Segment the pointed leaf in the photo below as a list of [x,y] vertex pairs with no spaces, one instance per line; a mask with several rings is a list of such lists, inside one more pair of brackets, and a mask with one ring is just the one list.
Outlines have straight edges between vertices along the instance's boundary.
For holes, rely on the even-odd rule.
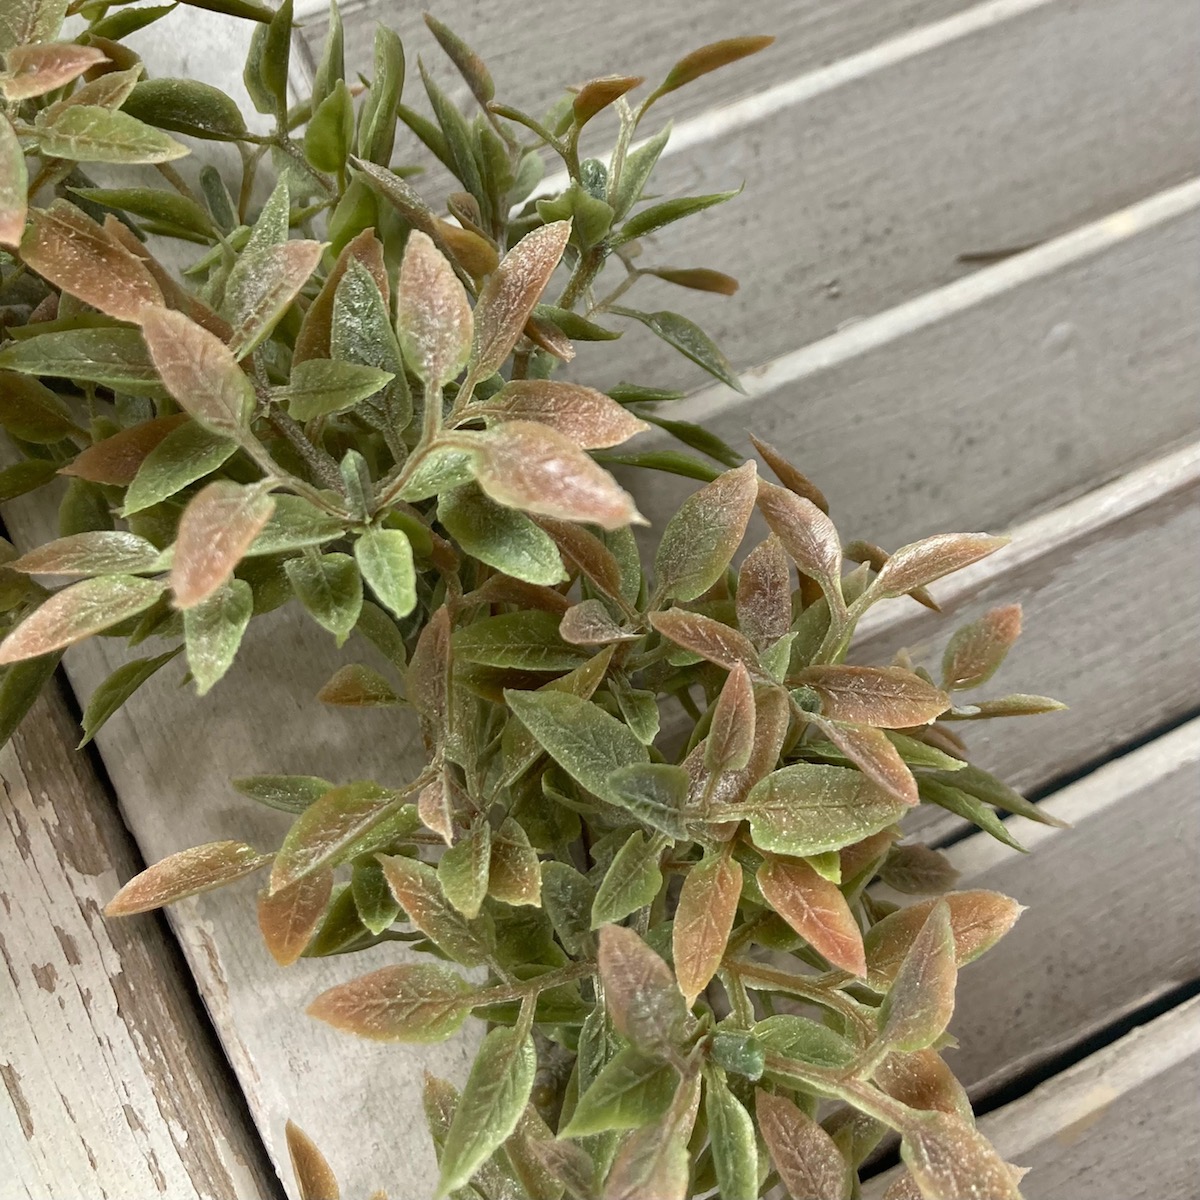
[[957,630],[946,647],[942,665],[943,685],[947,690],[959,690],[977,687],[988,681],[1001,665],[1008,651],[1021,634],[1021,606],[1015,604],[992,609],[978,620]]
[[822,697],[824,715],[832,720],[890,728],[901,729],[930,723],[950,707],[949,696],[912,672],[898,667],[868,667],[836,665],[806,667],[794,675],[789,682],[813,687]]
[[594,523],[605,529],[615,529],[641,520],[631,497],[611,477],[573,442],[547,426],[526,420],[501,423],[471,441],[479,456],[474,475],[479,485],[495,502],[533,514],[566,520]]
[[416,604],[416,580],[411,544],[403,531],[390,529],[371,529],[355,542],[354,555],[363,579],[372,589],[381,604],[398,617],[409,616]]
[[758,1089],[755,1096],[758,1125],[780,1179],[792,1200],[840,1200],[849,1195],[849,1179],[847,1165],[829,1134],[789,1099]]
[[757,873],[757,882],[764,897],[775,911],[802,937],[834,966],[860,977],[866,974],[862,935],[846,900],[838,886],[819,875],[806,861],[768,857]]
[[159,656],[131,661],[120,666],[93,691],[83,712],[80,723],[84,736],[80,743],[80,748],[92,741],[95,735],[106,722],[133,694],[138,688],[178,654],[181,648],[177,647]]
[[84,580],[53,594],[8,635],[0,645],[0,664],[12,663],[41,656],[65,648],[148,609],[163,594],[164,586],[160,582],[119,574]]
[[421,963],[389,966],[322,992],[308,1007],[307,1014],[338,1029],[376,1042],[432,1043],[446,1040],[461,1026],[470,1012],[471,986],[456,972],[444,966]]
[[800,572],[816,581],[834,609],[838,612],[843,607],[840,572],[842,554],[840,540],[833,524],[825,513],[812,501],[764,481],[759,484],[758,505],[768,525],[778,538]]
[[373,669],[360,664],[347,664],[336,671],[317,693],[317,698],[327,704],[346,707],[380,707],[396,705],[401,701],[386,679]]
[[610,311],[638,320],[657,336],[710,374],[736,391],[744,393],[745,389],[739,381],[731,363],[707,334],[690,320],[672,311],[643,312],[613,306]]
[[530,1096],[537,1066],[537,1057],[531,1035],[518,1028],[496,1028],[487,1035],[473,1065],[445,1141],[442,1154],[437,1195],[443,1196],[466,1184],[481,1165],[513,1132]]
[[651,625],[671,641],[689,651],[730,671],[740,664],[760,678],[763,674],[752,644],[738,631],[710,617],[678,608],[673,608],[666,611],[649,614]]
[[[300,1200],[340,1200],[340,1189],[331,1168],[313,1141],[289,1119],[285,1131],[289,1155],[299,1191]],[[229,0],[212,0],[218,4],[224,4]]]
[[813,716],[812,720],[863,774],[889,793],[910,806],[919,803],[920,797],[916,781],[899,751],[882,731],[867,725],[858,725],[834,722]]
[[244,487],[225,479],[206,485],[189,503],[181,517],[176,538],[170,584],[177,607],[185,610],[199,604],[213,594],[229,579],[238,563],[267,522],[274,508],[274,500],[259,487]]
[[669,967],[633,930],[610,924],[600,931],[599,940],[598,968],[610,1017],[617,1031],[645,1053],[660,1053],[679,1039],[687,1020],[687,1009]]
[[241,270],[231,274],[225,290],[224,310],[234,328],[230,343],[234,360],[244,359],[269,334],[315,269],[324,249],[323,243],[309,240],[292,240],[269,246],[257,251],[245,250],[238,264]]
[[572,103],[572,108],[575,124],[580,127],[623,95],[644,82],[643,77],[611,75],[590,80],[581,86]]
[[537,422],[550,427],[578,446],[586,449],[616,446],[650,427],[602,392],[573,383],[550,380],[527,379],[512,381],[484,404],[467,411],[480,411],[491,420]]
[[693,866],[684,878],[672,929],[673,958],[679,987],[689,1008],[708,985],[721,964],[736,915],[741,893],[742,869],[735,860],[725,857],[713,857]]
[[753,749],[755,729],[755,706],[752,682],[744,664],[738,662],[731,670],[714,707],[708,736],[705,740],[704,764],[708,772],[717,773],[728,770],[740,771],[748,764]]
[[37,548],[5,565],[7,569],[30,574],[70,575],[133,574],[160,569],[161,552],[147,540],[131,533],[112,530],[96,530],[58,539]]
[[515,906],[528,905],[539,906],[541,891],[540,865],[537,854],[522,826],[511,817],[506,817],[497,833],[492,836],[488,889],[490,895],[501,902]]
[[746,1110],[730,1089],[720,1071],[707,1071],[705,1078],[705,1112],[720,1197],[756,1197],[759,1185],[757,1148],[754,1124]]
[[760,849],[787,855],[804,856],[841,848],[889,826],[906,811],[908,806],[886,793],[857,771],[821,764],[799,763],[771,773],[751,790],[739,812],[749,818],[753,840]]
[[641,831],[632,833],[614,857],[597,891],[592,905],[590,925],[593,930],[612,922],[619,921],[654,902],[664,885],[660,867],[661,849],[654,841],[648,842]]
[[90,163],[149,164],[171,161],[189,154],[188,148],[164,133],[123,112],[88,104],[75,104],[40,118],[34,128],[40,150],[46,156]]
[[[122,486],[131,484],[144,461],[170,433],[182,427],[197,428],[183,412],[167,417],[150,419],[125,429],[86,448],[70,463],[61,469],[60,473],[94,482]],[[58,437],[67,435],[70,431],[64,427]],[[12,430],[20,436],[20,431]]]
[[920,844],[892,846],[879,872],[881,881],[894,890],[908,894],[926,895],[943,893],[953,888],[959,877],[959,873],[942,853]]
[[258,870],[270,862],[271,856],[261,854],[249,845],[234,841],[224,841],[198,846],[169,856],[145,870],[124,885],[104,909],[107,916],[125,916],[150,911],[183,898],[223,886]]
[[475,324],[471,368],[475,378],[483,379],[497,371],[513,349],[542,292],[558,264],[572,228],[568,222],[559,221],[538,228],[524,238],[505,256],[497,270],[489,277],[482,290],[475,311]]
[[770,36],[743,36],[723,40],[708,44],[686,55],[673,66],[663,83],[656,91],[655,96],[667,94],[711,72],[762,50],[771,45],[775,39]]
[[911,1052],[928,1048],[943,1034],[953,1014],[957,973],[954,941],[948,905],[939,902],[933,908],[900,965],[891,988],[885,997],[879,1013],[879,1042],[901,1051]]
[[750,440],[764,461],[771,469],[784,487],[798,496],[811,502],[823,512],[829,514],[829,504],[821,490],[788,461],[770,444],[759,440],[751,433]]
[[351,362],[314,358],[295,364],[287,387],[276,393],[278,399],[287,403],[291,416],[302,422],[348,410],[380,391],[395,378],[393,374],[375,367]]
[[461,371],[470,355],[474,329],[474,320],[466,292],[450,263],[427,234],[415,229],[409,236],[401,265],[397,290],[396,328],[402,352],[407,363],[435,394]]
[[607,798],[644,823],[674,839],[681,839],[684,834],[683,810],[689,790],[689,777],[681,767],[672,764],[649,762],[615,768],[610,775]]
[[257,912],[259,927],[268,950],[279,966],[288,966],[298,960],[309,943],[327,908],[333,888],[333,874],[330,869],[312,874],[273,894],[261,893],[258,899]]
[[632,240],[650,235],[669,224],[724,202],[740,194],[741,188],[720,193],[689,197],[678,197],[652,205],[628,220],[612,240],[615,246]]
[[563,640],[573,645],[600,645],[627,640],[636,640],[640,635],[626,631],[612,617],[602,601],[595,599],[587,599],[567,610],[563,615],[559,625],[559,633]]
[[[697,1077],[691,1084],[684,1082],[671,1110],[660,1121],[640,1129],[623,1141],[610,1170],[603,1194],[604,1200],[685,1200],[688,1191],[689,1171],[688,1139],[694,1122],[698,1087]],[[680,1097],[694,1097],[693,1103],[681,1102]]]
[[472,929],[464,917],[448,903],[433,867],[420,861],[396,856],[379,855],[391,891],[411,922],[453,960],[465,966],[477,966],[486,961],[489,955],[488,949]]
[[580,1098],[570,1120],[560,1132],[561,1137],[583,1137],[607,1131],[639,1128],[665,1113],[669,1107],[679,1084],[679,1073],[672,1065],[659,1058],[646,1056],[633,1047],[625,1047],[607,1064]]
[[1009,539],[978,533],[940,534],[902,547],[890,556],[879,572],[870,590],[874,598],[897,597],[961,569],[995,552],[1008,544]]
[[354,628],[360,614],[363,600],[362,579],[355,559],[340,553],[330,553],[315,559],[301,558],[292,559],[285,563],[285,570],[296,594],[317,623],[343,642]]
[[981,1133],[961,1117],[936,1112],[923,1115],[919,1122],[905,1129],[901,1144],[901,1157],[918,1183],[922,1194],[928,1200],[959,1200],[964,1196],[971,1196],[973,1200],[1020,1200],[1020,1193],[1012,1172]]
[[234,578],[200,603],[187,609],[184,615],[184,627],[189,668],[197,685],[198,694],[203,695],[227,672],[233,661],[253,612],[253,596],[250,584]]
[[24,154],[13,126],[6,116],[0,119],[0,244],[15,248],[20,244],[26,221],[28,180]]
[[287,813],[298,814],[333,789],[334,785],[323,779],[311,776],[261,775],[232,780],[232,785],[239,793],[267,806]]
[[445,851],[438,863],[437,875],[446,899],[469,921],[477,917],[487,892],[491,853],[491,827],[485,820],[476,820],[466,835]]

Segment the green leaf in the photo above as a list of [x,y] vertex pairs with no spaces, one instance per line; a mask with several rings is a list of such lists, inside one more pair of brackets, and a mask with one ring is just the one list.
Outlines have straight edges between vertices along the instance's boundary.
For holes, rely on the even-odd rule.
[[354,902],[363,923],[372,933],[378,935],[391,926],[399,917],[401,910],[389,887],[381,865],[376,858],[360,860],[354,864],[351,885]]
[[[978,767],[944,756],[947,761],[941,762],[930,761],[917,764],[944,768],[930,777],[932,781],[954,787],[998,808],[1040,823],[1062,828],[1067,824],[1045,811],[1038,805],[1031,802],[996,777]],[[922,750],[937,753],[922,743]]]
[[[994,811],[975,796],[955,786],[926,777],[920,777],[918,782],[921,799],[934,804],[971,822],[1004,844],[1018,851],[1025,851],[1023,847],[1008,830],[1005,824]],[[957,772],[953,777],[957,781]]]
[[643,414],[645,420],[651,424],[663,429],[685,445],[711,458],[727,467],[739,467],[746,461],[746,456],[737,451],[722,439],[701,426],[691,422],[666,419],[650,414]]
[[201,206],[188,198],[168,190],[132,187],[120,188],[74,187],[69,191],[83,199],[159,223],[176,226],[205,238],[209,238],[215,233],[212,221]]
[[339,6],[335,0],[330,0],[329,11],[329,27],[323,47],[321,58],[314,73],[312,88],[312,103],[318,106],[322,100],[331,93],[336,83],[344,79],[345,74],[344,51],[344,30]]
[[184,611],[184,626],[188,664],[197,685],[198,694],[203,695],[227,672],[233,661],[252,614],[253,597],[250,585],[243,580],[233,579],[201,603]]
[[53,594],[0,643],[0,664],[39,657],[67,647],[144,611],[156,602],[165,590],[163,583],[127,575],[108,575],[79,582]]
[[662,471],[709,483],[720,476],[720,472],[715,468],[690,456],[674,451],[663,451],[639,453],[620,453],[601,450],[593,455],[596,460],[604,464]]
[[306,128],[303,141],[305,158],[318,170],[333,174],[344,170],[351,149],[354,132],[354,112],[351,94],[344,81],[338,80],[332,91],[317,104]]
[[760,1021],[754,1028],[754,1036],[769,1052],[807,1064],[835,1069],[844,1067],[854,1060],[857,1051],[851,1042],[826,1026],[805,1017],[790,1015],[776,1015]]
[[398,111],[405,77],[405,61],[403,47],[399,36],[386,26],[377,26],[374,37],[374,76],[359,119],[358,155],[372,162],[386,167],[391,160]]
[[537,304],[534,309],[534,316],[550,322],[559,328],[565,336],[572,340],[581,341],[606,341],[615,340],[621,336],[621,331],[607,329],[577,313],[548,304]]
[[47,484],[57,478],[57,468],[52,461],[38,459],[27,459],[0,470],[0,502],[7,502]]
[[382,605],[399,617],[406,617],[416,605],[416,583],[412,549],[406,534],[399,530],[387,529],[372,529],[361,536],[354,544],[354,555],[363,579],[371,588]]
[[0,244],[15,247],[20,243],[26,221],[28,180],[25,158],[15,131],[8,117],[0,118]]
[[46,156],[91,163],[148,164],[167,162],[187,155],[190,150],[163,132],[119,110],[113,110],[96,105],[70,105],[54,113],[48,110],[38,116],[34,130],[41,153]]
[[472,483],[441,494],[438,505],[438,520],[467,554],[506,574],[529,583],[552,586],[568,578],[558,550],[550,536],[521,512],[492,502]]
[[449,957],[465,966],[477,966],[489,960],[490,950],[479,935],[479,922],[469,923],[446,899],[434,868],[427,863],[403,857],[380,855],[379,859],[393,894],[410,921]]
[[122,41],[130,35],[172,13],[178,5],[173,3],[164,5],[129,7],[112,12],[90,26],[89,31],[91,35],[107,38],[113,41]]
[[9,0],[0,10],[0,53],[6,54],[15,47],[31,43],[54,41],[58,36],[65,18],[67,6],[66,0]]
[[246,553],[247,557],[277,554],[322,545],[342,535],[345,531],[341,521],[324,513],[302,497],[281,495],[276,497],[274,511]]
[[562,641],[558,631],[559,618],[557,614],[540,610],[527,610],[482,618],[456,631],[453,638],[455,657],[461,661],[496,667],[538,671],[569,671],[580,665],[582,655],[580,650]]
[[277,810],[298,815],[319,799],[334,789],[334,784],[318,777],[294,775],[259,775],[232,780],[232,785],[239,793]]
[[757,498],[757,479],[755,463],[749,463],[727,472],[688,498],[664,529],[655,560],[657,591],[662,597],[688,601],[698,598],[723,575],[742,539]]
[[613,245],[621,245],[634,239],[646,236],[676,221],[724,202],[740,194],[741,188],[730,191],[693,197],[680,197],[653,205],[629,219],[613,239]]
[[898,1051],[912,1052],[930,1047],[944,1032],[953,1014],[957,976],[954,938],[948,906],[944,902],[935,904],[900,965],[894,981],[880,1008],[878,1018],[880,1043]]
[[54,653],[12,664],[0,671],[0,747],[6,745],[16,729],[53,675],[61,658],[61,653]]
[[354,628],[359,616],[363,600],[362,577],[354,559],[342,553],[332,553],[313,558],[303,557],[290,560],[284,566],[297,596],[318,624],[335,635],[341,645]]
[[394,667],[403,672],[407,664],[407,654],[402,634],[393,619],[380,608],[368,600],[364,600],[363,606],[355,630],[368,640]]
[[238,141],[246,136],[247,128],[237,103],[219,89],[194,79],[156,78],[138,82],[121,108],[122,112],[157,128],[209,140]]
[[672,126],[668,125],[664,129],[641,145],[627,154],[614,188],[610,188],[609,200],[614,210],[616,220],[623,219],[639,198],[670,136]]
[[92,692],[81,718],[81,725],[84,735],[79,747],[89,744],[98,731],[117,710],[149,679],[159,670],[178,655],[181,648],[177,647],[161,655],[129,662],[119,667]]
[[552,860],[542,863],[541,872],[542,881],[541,892],[542,906],[549,917],[559,938],[567,952],[576,958],[594,953],[594,939],[591,929],[591,911],[595,896],[595,890],[585,876],[566,863]]
[[132,396],[162,396],[163,390],[139,329],[107,328],[65,330],[41,334],[11,342],[0,351],[0,368],[27,374],[67,378],[79,383],[92,382]]
[[667,310],[649,313],[612,305],[610,311],[638,320],[656,335],[713,376],[735,390],[744,394],[745,390],[736,375],[732,366],[714,342],[694,323],[687,318]]
[[438,863],[438,881],[447,900],[469,921],[477,917],[487,893],[491,852],[491,828],[485,819],[478,819],[463,837],[445,851]]
[[146,457],[126,493],[122,513],[126,517],[146,509],[175,495],[188,485],[211,474],[235,453],[238,444],[228,437],[211,432],[195,422],[188,422],[168,434]]
[[473,141],[469,125],[452,101],[437,85],[422,63],[417,63],[428,100],[441,132],[449,168],[470,194],[482,203],[486,201],[479,166],[474,154]]
[[615,1029],[645,1053],[667,1057],[683,1035],[689,1019],[684,1000],[666,963],[632,929],[610,924],[599,935],[598,967],[606,1004]]
[[577,696],[552,691],[526,692],[507,689],[504,696],[512,711],[556,762],[585,789],[604,799],[609,799],[611,774],[620,767],[649,761],[647,750],[628,727],[594,704]]
[[52,391],[36,379],[13,372],[2,372],[0,376],[0,424],[11,434],[23,441],[39,444],[52,444],[79,431],[63,401]]
[[733,1094],[720,1071],[710,1069],[705,1072],[705,1112],[720,1195],[724,1197],[755,1197],[758,1191],[758,1158],[754,1124],[746,1110]]
[[685,831],[683,811],[690,787],[690,777],[683,768],[667,763],[636,763],[611,771],[608,798],[642,822],[674,839],[682,839]]
[[317,698],[326,704],[348,707],[384,707],[399,704],[400,700],[387,680],[373,669],[361,664],[346,664],[337,670],[318,692]]
[[632,833],[613,859],[598,889],[592,906],[591,925],[593,930],[623,919],[632,913],[653,903],[662,887],[663,879],[660,868],[661,845],[653,840],[649,842],[641,831]]
[[[812,855],[850,845],[889,826],[908,810],[908,805],[881,789],[856,770],[822,764],[800,763],[775,771],[753,787],[737,814],[748,818],[756,847],[780,854],[799,856]],[[726,819],[734,813],[724,812]]]
[[679,1084],[679,1074],[675,1067],[659,1058],[649,1057],[632,1047],[626,1047],[604,1066],[592,1084],[583,1094],[568,1123],[560,1132],[561,1137],[582,1137],[607,1131],[638,1128],[662,1115],[669,1107]]
[[711,1059],[726,1071],[743,1076],[753,1081],[761,1078],[765,1065],[765,1052],[762,1044],[754,1035],[741,1030],[718,1028],[714,1034],[711,1045]]
[[474,1062],[445,1141],[441,1158],[437,1196],[444,1196],[465,1185],[479,1168],[513,1132],[529,1099],[537,1067],[537,1057],[531,1034],[519,1028],[495,1028],[486,1037]]
[[78,575],[139,574],[163,570],[162,554],[152,543],[132,533],[112,530],[95,530],[61,538],[38,547],[7,565],[9,569],[32,575]]

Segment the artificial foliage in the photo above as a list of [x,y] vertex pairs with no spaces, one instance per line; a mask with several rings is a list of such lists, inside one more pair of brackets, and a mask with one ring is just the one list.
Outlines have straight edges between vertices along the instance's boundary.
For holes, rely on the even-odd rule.
[[[473,1014],[487,1029],[463,1090],[430,1077],[423,1098],[440,1165],[438,1196],[593,1200],[858,1196],[860,1169],[892,1134],[909,1171],[887,1195],[1011,1200],[1020,1178],[976,1130],[967,1097],[944,1062],[957,973],[1011,928],[1019,905],[991,891],[960,891],[943,855],[904,839],[901,821],[918,804],[938,805],[1011,843],[1001,812],[1045,819],[1036,807],[971,761],[958,732],[970,722],[1055,709],[1040,696],[963,697],[987,684],[1021,629],[1018,608],[999,608],[950,635],[937,677],[907,660],[850,665],[857,622],[878,603],[937,607],[926,586],[998,550],[1004,539],[969,533],[926,538],[892,552],[840,538],[820,491],[767,444],[754,443],[771,476],[702,428],[663,415],[680,395],[627,382],[605,393],[554,375],[581,340],[601,342],[619,363],[621,330],[635,321],[731,387],[738,381],[717,346],[683,314],[629,307],[642,276],[731,296],[737,283],[708,265],[654,264],[655,231],[736,195],[657,196],[652,173],[670,133],[647,125],[657,99],[765,47],[769,38],[736,38],[687,54],[656,87],[630,74],[573,86],[540,118],[504,105],[482,60],[454,31],[427,19],[472,97],[463,113],[389,29],[377,31],[370,77],[346,76],[337,7],[308,101],[288,103],[291,1],[275,12],[244,0],[203,2],[254,26],[244,78],[255,114],[201,81],[154,78],[122,39],[176,8],[58,0],[5,0],[0,26],[1,419],[14,452],[0,476],[3,500],[41,489],[59,505],[60,538],[20,554],[5,543],[0,723],[7,738],[70,645],[95,635],[126,640],[131,656],[91,697],[82,716],[86,741],[153,675],[185,677],[214,703],[250,622],[292,600],[347,654],[318,697],[327,705],[394,708],[397,723],[420,723],[424,762],[385,781],[278,775],[234,781],[242,795],[295,817],[279,847],[218,842],[172,855],[125,885],[108,912],[128,915],[259,873],[258,925],[279,964],[394,943],[395,962],[313,998],[310,1016],[359,1037],[423,1044],[452,1037]],[[630,528],[642,520],[611,466],[688,474],[700,485],[642,553]],[[337,1194],[328,1163],[299,1129],[288,1137],[303,1195]],[[681,440],[679,450],[625,448],[654,424]],[[604,121],[612,152],[581,158]],[[366,642],[381,652],[386,672],[357,661]]]

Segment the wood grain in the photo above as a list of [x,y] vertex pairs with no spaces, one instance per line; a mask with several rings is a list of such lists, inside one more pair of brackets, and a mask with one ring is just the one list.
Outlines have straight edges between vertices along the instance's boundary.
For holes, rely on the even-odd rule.
[[[1008,825],[1030,851],[1023,856],[980,832],[950,848],[947,855],[962,874],[958,887],[993,889],[1012,896],[1028,907],[1013,930],[978,962],[962,971],[952,1027],[961,1048],[947,1052],[947,1060],[976,1099],[1200,976],[1200,891],[1189,884],[1194,864],[1200,854],[1200,723],[1198,719],[1121,757],[1047,798],[1041,806],[1073,827],[1061,830],[1014,817]],[[897,903],[911,898],[889,895]]]
[[[1200,1143],[1193,1134],[1200,1119],[1200,998],[1194,998],[1102,1049],[1012,1103],[986,1116],[979,1125],[1008,1160],[1031,1169],[1021,1186],[1026,1200],[1097,1200],[1101,1197],[1125,1200],[1192,1200],[1200,1167]],[[867,1200],[878,1200],[895,1175],[894,1171],[871,1180],[863,1192]]]
[[109,796],[85,757],[72,751],[77,731],[55,686],[49,689],[0,758],[0,902],[2,909],[0,990],[0,1191],[7,1200],[66,1200],[164,1196],[172,1200],[269,1200],[280,1192],[229,1070],[202,1015],[176,947],[160,920],[131,924],[107,923],[99,913],[117,883],[138,868],[139,858]]
[[[991,3],[740,103],[684,130],[655,177],[657,193],[710,192],[747,183],[743,196],[657,234],[642,263],[716,267],[744,278],[735,299],[689,293],[657,281],[643,281],[630,302],[641,309],[682,308],[712,334],[739,368],[759,365],[971,271],[959,256],[1028,246],[1100,217],[1195,174],[1200,163],[1190,115],[1200,100],[1200,25],[1188,0],[1095,0],[1083,6],[1064,1],[1040,4]],[[662,352],[645,330],[624,335],[620,367],[580,353],[580,372],[602,386],[622,375],[640,382],[679,387],[703,377]],[[1151,134],[1145,114],[1156,113]]]
[[[747,376],[750,398],[744,402],[725,389],[705,391],[663,413],[699,422],[748,453],[748,431],[777,446],[826,491],[842,533],[891,547],[946,528],[1000,528],[1121,472],[1195,432],[1195,382],[1200,370],[1194,315],[1200,307],[1200,183],[1191,183],[1155,196],[1128,209],[850,327]],[[624,481],[636,491],[640,509],[660,528],[694,483],[630,472]],[[629,448],[667,444],[646,434]]]

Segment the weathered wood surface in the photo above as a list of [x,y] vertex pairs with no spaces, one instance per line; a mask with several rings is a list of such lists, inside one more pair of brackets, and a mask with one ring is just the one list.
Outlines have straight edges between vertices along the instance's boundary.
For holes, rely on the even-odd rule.
[[228,1068],[202,1015],[171,937],[157,918],[134,925],[106,922],[99,912],[117,884],[139,868],[139,857],[107,791],[97,779],[87,758],[72,751],[78,734],[56,688],[51,688],[0,757],[0,827],[0,960],[0,1083],[0,1194],[7,1200],[151,1200],[269,1200],[280,1193]]
[[[1012,931],[980,960],[961,972],[952,1031],[961,1043],[946,1059],[975,1097],[983,1096],[1119,1020],[1200,977],[1200,893],[1191,876],[1200,853],[1200,720],[1196,720],[1111,762],[1049,797],[1041,806],[1072,827],[1062,830],[1013,817],[1008,826],[1030,852],[1024,856],[980,832],[948,849],[948,857],[963,874],[957,887],[993,889],[1012,896],[1028,907]],[[903,904],[912,898],[890,895]]]
[[[673,405],[668,415],[698,421],[746,452],[748,431],[773,444],[822,485],[844,534],[891,547],[943,529],[1001,527],[1121,472],[1195,432],[1200,350],[1194,314],[1200,310],[1200,183],[1188,183],[850,327],[745,376],[750,395],[746,401],[721,387]],[[688,480],[628,476],[651,523],[661,526],[693,485]],[[651,434],[631,445],[651,446]]]
[[[1200,1120],[1200,998],[1194,998],[1109,1045],[982,1120],[980,1126],[1007,1159],[1031,1170],[1021,1187],[1028,1200],[1194,1200],[1200,1169],[1200,1142],[1194,1134]],[[891,1172],[870,1182],[863,1193],[870,1200],[879,1200],[895,1172]]]

